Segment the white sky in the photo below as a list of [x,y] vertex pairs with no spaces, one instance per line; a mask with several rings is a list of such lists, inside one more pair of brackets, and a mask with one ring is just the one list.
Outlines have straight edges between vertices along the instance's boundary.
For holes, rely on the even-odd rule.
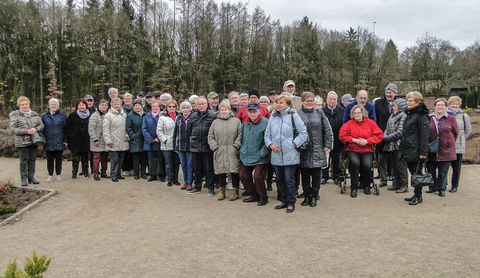
[[[372,30],[375,21],[375,32],[378,37],[385,39],[391,38],[396,44],[400,51],[416,44],[416,40],[421,37],[427,32],[431,36],[447,40],[462,50],[480,39],[480,0],[391,0],[248,0],[248,6],[250,15],[254,8],[258,6],[263,9],[266,15],[270,15],[272,20],[280,19],[281,24],[288,24],[300,20],[305,16],[323,28],[340,31],[344,31],[351,27],[355,28],[359,26]],[[240,1],[222,0],[226,2],[236,3]],[[215,0],[220,4],[221,0]]]

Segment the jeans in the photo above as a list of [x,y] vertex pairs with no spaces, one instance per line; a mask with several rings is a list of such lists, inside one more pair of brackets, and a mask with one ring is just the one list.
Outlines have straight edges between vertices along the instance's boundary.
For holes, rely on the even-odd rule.
[[213,152],[193,152],[193,157],[195,177],[195,189],[201,190],[202,182],[203,177],[205,176],[208,190],[214,190],[214,180],[215,178],[213,164]]
[[123,162],[125,152],[123,151],[111,151],[110,154],[111,167],[111,171],[110,175],[112,179],[119,178],[117,177],[121,176],[121,170]]
[[448,170],[452,162],[448,161],[444,161],[438,162],[432,161],[428,161],[427,164],[427,168],[429,173],[433,176],[434,182],[434,186],[428,187],[431,189],[429,190],[438,191],[445,191],[446,189],[446,184],[447,180]]
[[144,152],[133,152],[135,153],[130,153],[132,154],[133,166],[134,176],[145,176],[146,174],[146,169],[148,162],[147,154]]
[[37,150],[37,145],[32,145],[34,146],[25,147],[21,147],[17,148],[19,154],[20,166],[20,171],[21,181],[25,181],[34,177],[35,170],[35,166]]
[[279,198],[281,202],[286,204],[290,206],[294,206],[296,201],[296,173],[299,165],[279,166],[273,165],[276,174],[278,187],[279,191]]
[[178,154],[181,164],[184,181],[184,183],[192,184],[193,170],[193,153],[189,152],[178,152]]
[[[106,175],[108,161],[108,157],[109,153],[107,152],[93,152],[93,158],[94,158],[92,166],[93,166],[93,173],[96,175],[98,175],[100,170],[101,173]],[[101,164],[101,170],[99,169],[100,167]]]
[[360,184],[362,188],[370,185],[371,173],[372,166],[373,162],[373,152],[361,153],[351,151],[347,151],[347,156],[349,160],[349,170],[351,178],[351,189],[358,188],[359,178],[359,173],[361,176]]
[[462,163],[463,158],[463,154],[458,154],[457,152],[457,158],[456,160],[451,162],[452,168],[452,173],[451,184],[452,188],[457,188],[459,183],[460,176]]
[[341,158],[342,152],[344,148],[342,144],[337,148],[335,148],[330,151],[330,155],[332,172],[332,176],[330,177],[329,172],[329,167],[322,169],[322,178],[326,180],[330,179],[331,178],[334,180],[338,178],[342,175],[342,167]]
[[165,161],[165,164],[167,179],[168,182],[178,182],[179,163],[179,159],[177,154],[173,151],[162,151],[163,156]]
[[47,169],[49,176],[52,176],[54,172],[54,168],[57,176],[61,175],[62,167],[62,157],[63,151],[46,151],[47,165]]
[[305,197],[314,197],[316,198],[320,189],[320,185],[322,176],[322,169],[320,168],[301,168],[302,184],[303,191]]
[[[241,165],[240,172],[239,172],[242,183],[244,185],[246,194],[250,196],[254,199],[261,200],[268,199],[265,183],[265,170],[270,166],[263,164],[252,166],[247,166]],[[254,170],[254,176],[251,175]]]
[[165,170],[163,162],[163,156],[160,150],[154,150],[153,151],[149,151],[147,152],[149,165],[149,173],[151,177],[164,177],[165,175]]

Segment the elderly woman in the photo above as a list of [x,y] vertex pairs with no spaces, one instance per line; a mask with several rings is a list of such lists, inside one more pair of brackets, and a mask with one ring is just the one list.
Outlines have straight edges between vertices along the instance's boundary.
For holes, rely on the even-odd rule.
[[[413,91],[415,92],[410,92],[406,95],[407,103],[407,109],[405,112],[407,116],[404,123],[402,137],[399,148],[400,163],[405,163],[411,175],[416,174],[421,174],[423,167],[419,167],[419,164],[426,159],[428,151],[429,124],[428,109],[423,102],[423,97],[420,92]],[[416,205],[422,202],[422,187],[414,187],[414,196],[404,199],[411,205]]]
[[269,98],[266,96],[261,96],[259,99],[259,105],[264,107],[268,110],[269,110],[270,102]]
[[173,99],[172,95],[169,93],[164,93],[160,95],[160,107],[161,111],[163,111],[167,110],[167,106],[169,101]]
[[231,202],[238,199],[239,185],[239,174],[240,163],[238,157],[238,152],[241,146],[241,121],[231,114],[230,102],[227,100],[223,100],[220,104],[220,113],[211,125],[208,134],[208,143],[211,149],[214,153],[213,163],[214,165],[214,171],[218,178],[220,189],[218,200],[222,200],[226,198],[225,194],[226,178],[227,174],[231,174],[234,192],[230,198]]
[[175,127],[175,122],[177,115],[177,104],[175,100],[169,100],[166,104],[166,110],[162,111],[160,114],[157,126],[157,135],[161,143],[160,147],[164,158],[167,177],[167,186],[180,185],[178,181],[179,162],[178,156],[175,152],[173,146],[173,138]]
[[193,112],[197,111],[196,104],[196,100],[197,102],[198,96],[196,95],[191,95],[188,99],[188,100],[190,103],[192,107],[192,112]]
[[323,98],[319,96],[315,96],[314,100],[315,108],[317,109],[321,109],[323,108],[323,104],[324,102]]
[[44,133],[46,141],[44,148],[46,152],[48,177],[46,182],[51,182],[53,179],[54,168],[57,176],[57,181],[61,181],[62,159],[63,150],[65,150],[66,140],[64,129],[66,121],[66,113],[62,110],[59,109],[59,100],[55,98],[51,98],[48,103],[48,111],[42,115],[42,121],[44,125]]
[[457,191],[458,186],[459,182],[462,163],[463,155],[466,151],[466,141],[471,133],[471,124],[469,116],[462,111],[461,107],[462,99],[457,96],[453,96],[448,99],[447,103],[448,107],[447,109],[447,113],[455,117],[458,126],[459,134],[456,140],[455,146],[456,152],[456,160],[451,161],[452,169],[451,188],[449,192],[453,193]]
[[362,105],[355,105],[350,112],[350,120],[343,125],[339,133],[339,140],[346,144],[346,154],[349,160],[349,170],[351,177],[351,198],[357,198],[357,190],[359,183],[359,173],[361,176],[360,184],[363,188],[366,195],[370,195],[370,186],[371,172],[373,161],[373,145],[382,141],[383,133],[374,121],[368,118],[368,112]]
[[240,108],[244,106],[248,105],[249,101],[249,95],[246,93],[240,93],[239,96],[239,104]]
[[266,146],[272,150],[271,157],[271,163],[275,170],[279,192],[279,199],[282,203],[274,208],[281,209],[286,208],[286,213],[291,213],[295,211],[296,193],[296,180],[295,176],[300,160],[300,154],[297,149],[307,141],[308,137],[307,130],[301,118],[297,113],[292,111],[291,107],[292,101],[290,97],[286,95],[280,95],[275,99],[276,108],[268,122],[264,138]]
[[392,106],[392,113],[387,121],[386,128],[383,135],[383,152],[387,152],[392,158],[394,175],[395,177],[392,186],[387,189],[399,193],[403,193],[408,192],[408,174],[406,164],[401,162],[398,150],[403,133],[403,128],[406,117],[405,110],[407,107],[407,100],[398,98],[394,100]]
[[110,103],[111,107],[105,116],[103,122],[103,135],[105,142],[106,148],[110,153],[111,169],[110,176],[113,182],[118,182],[119,179],[125,179],[121,175],[121,169],[124,157],[124,152],[129,149],[128,136],[126,133],[126,114],[122,108],[122,100],[119,98],[113,98]]
[[39,115],[30,109],[30,100],[26,97],[22,96],[17,99],[17,105],[19,106],[19,110],[14,111],[10,113],[10,122],[9,126],[10,130],[15,136],[15,146],[18,150],[20,163],[20,169],[21,185],[27,187],[28,183],[39,184],[39,182],[34,178],[37,147],[33,142],[32,135],[42,131],[44,129],[44,125]]
[[327,157],[326,153],[332,149],[333,145],[333,135],[331,127],[327,118],[323,110],[316,108],[314,102],[315,95],[311,92],[305,92],[301,94],[302,107],[298,112],[298,114],[306,126],[308,137],[306,142],[300,150],[300,167],[302,179],[301,178],[304,196],[304,200],[300,205],[314,207],[317,205],[317,199],[320,188],[322,168],[327,166]]
[[82,170],[84,177],[89,177],[88,170],[88,159],[90,148],[90,141],[88,128],[90,115],[90,112],[87,108],[87,102],[83,99],[78,99],[76,103],[76,108],[67,118],[65,127],[68,147],[72,154],[72,179],[77,178],[78,168],[80,161],[81,161]]
[[429,158],[427,164],[427,169],[433,176],[435,184],[428,189],[425,193],[433,193],[438,191],[439,196],[444,197],[445,195],[446,186],[448,171],[452,161],[456,161],[456,154],[455,143],[459,133],[457,122],[454,116],[451,115],[446,112],[447,106],[447,101],[442,98],[435,100],[435,106],[434,111],[430,116],[430,123],[429,142],[436,140],[438,140],[438,149],[435,151],[429,149]]
[[160,106],[159,101],[153,100],[151,103],[152,110],[145,115],[143,119],[142,126],[142,132],[144,139],[144,143],[143,148],[147,153],[149,165],[149,172],[150,176],[148,180],[150,182],[158,179],[159,177],[162,182],[166,180],[165,179],[164,165],[161,163],[160,158],[162,154],[160,150],[160,142],[157,135],[157,127],[159,119],[160,112]]
[[126,129],[130,144],[129,148],[129,152],[132,154],[133,162],[134,179],[137,180],[141,177],[146,180],[146,174],[147,158],[146,154],[143,150],[144,141],[143,137],[142,128],[143,118],[145,114],[146,114],[142,108],[142,104],[141,100],[137,100],[133,101],[133,110],[127,115],[126,122]]
[[[103,137],[103,122],[105,115],[108,111],[108,100],[103,99],[99,102],[97,111],[91,115],[88,126],[88,130],[90,138],[90,151],[93,152],[93,168],[94,180],[99,181],[101,176],[103,178],[108,178],[108,175],[106,174],[108,161],[108,152],[106,151],[104,138]],[[101,172],[99,168],[101,163]]]
[[189,101],[185,101],[181,103],[180,108],[181,114],[177,116],[175,123],[175,128],[173,138],[174,149],[178,154],[181,163],[184,183],[179,189],[186,190],[184,189],[190,190],[192,189],[193,175],[193,158],[192,154],[189,150],[189,143],[190,139],[188,136],[188,129],[187,131],[188,122],[192,114],[192,107]]
[[[133,174],[133,157],[131,153],[127,150],[126,152],[125,150],[124,157],[122,167],[122,173],[123,173],[127,176],[129,176]],[[123,110],[127,116],[133,111],[133,95],[127,92],[123,94],[123,99],[122,97],[123,102],[122,107]]]

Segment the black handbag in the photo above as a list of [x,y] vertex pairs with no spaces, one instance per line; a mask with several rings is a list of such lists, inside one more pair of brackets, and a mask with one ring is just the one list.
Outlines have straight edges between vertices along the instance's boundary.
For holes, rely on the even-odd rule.
[[415,172],[416,173],[411,176],[411,186],[413,187],[417,187],[430,186],[434,185],[434,181],[433,176],[429,173],[427,172],[423,174],[419,174],[418,171],[421,164],[423,165],[423,162],[422,164],[420,159],[417,165],[417,168]]
[[446,120],[444,120],[439,130],[436,138],[430,142],[428,144],[428,148],[430,153],[436,153],[438,152],[439,142],[439,138],[441,131],[442,131],[445,124]]

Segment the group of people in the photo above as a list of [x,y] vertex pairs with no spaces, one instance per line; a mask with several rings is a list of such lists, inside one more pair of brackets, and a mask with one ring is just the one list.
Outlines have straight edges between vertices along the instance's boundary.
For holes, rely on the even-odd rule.
[[[427,159],[427,169],[433,176],[436,183],[425,192],[445,196],[448,168],[453,167],[450,192],[457,192],[465,143],[471,131],[470,118],[460,109],[461,98],[436,99],[434,112],[430,113],[423,101],[423,96],[417,92],[409,92],[404,100],[396,97],[398,90],[396,84],[388,84],[383,98],[370,103],[367,90],[359,90],[355,99],[349,94],[343,95],[339,104],[339,95],[332,91],[327,94],[325,107],[322,99],[310,92],[303,92],[300,97],[295,95],[295,82],[289,80],[284,83],[282,94],[273,89],[267,96],[261,96],[257,90],[252,90],[247,94],[233,91],[221,102],[217,93],[211,91],[206,97],[193,95],[178,105],[170,93],[156,94],[139,92],[135,100],[131,93],[124,93],[121,99],[116,88],[108,89],[109,100],[101,99],[96,106],[90,94],[76,101],[75,110],[67,116],[60,108],[60,100],[53,98],[49,99],[47,111],[42,115],[30,110],[30,100],[22,95],[16,100],[20,110],[10,113],[10,129],[15,135],[15,145],[19,152],[21,185],[38,184],[34,176],[37,144],[33,138],[37,135],[43,135],[47,162],[48,182],[61,180],[63,152],[67,147],[72,153],[72,179],[80,175],[88,178],[91,169],[95,181],[108,178],[115,183],[131,173],[135,180],[141,179],[167,181],[168,186],[177,185],[190,194],[200,193],[205,186],[212,197],[218,187],[218,201],[226,198],[226,185],[231,182],[233,190],[228,199],[234,201],[245,195],[243,202],[255,202],[260,207],[268,203],[268,193],[275,178],[279,203],[274,209],[286,209],[287,214],[294,211],[297,197],[304,198],[301,205],[315,207],[319,198],[320,186],[331,179],[338,185],[340,178],[346,176],[345,158],[348,158],[348,170],[351,181],[350,197],[355,198],[359,188],[369,195],[373,174],[373,163],[376,157],[381,186],[386,186],[390,179],[394,183],[387,189],[402,193],[408,192],[408,173],[421,173],[423,162]],[[422,202],[422,188],[415,187],[413,197],[405,198],[411,206]],[[429,151],[429,142],[438,140],[438,150]],[[179,181],[180,165],[183,173],[183,185]],[[110,173],[106,174],[108,160],[110,160]],[[239,189],[242,184],[246,191],[241,195]],[[301,182],[303,193],[297,194]]]

